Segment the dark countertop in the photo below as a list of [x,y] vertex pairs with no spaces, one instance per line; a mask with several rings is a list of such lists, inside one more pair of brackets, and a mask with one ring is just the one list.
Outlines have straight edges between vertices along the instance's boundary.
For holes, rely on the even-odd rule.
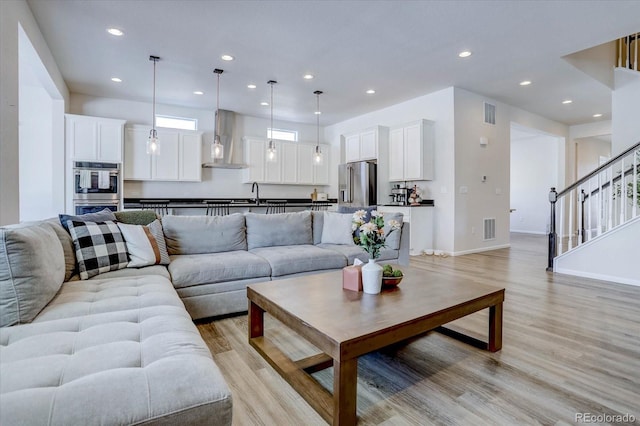
[[434,200],[422,200],[419,205],[414,205],[406,204],[408,205],[390,204],[378,204],[382,206],[397,207],[434,207]]
[[[230,208],[265,207],[267,206],[266,202],[273,200],[285,200],[290,207],[311,207],[311,200],[308,198],[265,198],[260,200],[259,206],[249,198],[164,198],[157,197],[153,198],[124,198],[124,208],[141,208],[141,201],[158,200],[167,200],[169,203],[169,207],[176,208],[206,208],[206,201],[231,201]],[[333,204],[337,203],[337,199],[328,199],[328,204]]]

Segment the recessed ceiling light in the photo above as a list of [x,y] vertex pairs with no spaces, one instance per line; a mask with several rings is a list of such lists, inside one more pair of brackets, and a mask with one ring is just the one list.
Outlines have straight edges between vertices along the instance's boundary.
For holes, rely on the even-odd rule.
[[115,28],[108,28],[107,31],[110,34],[116,36],[121,36],[125,33],[119,29]]
[[472,52],[468,51],[463,51],[458,54],[458,55],[460,58],[464,58],[468,57],[472,55]]
[[262,106],[269,106],[269,103],[268,102],[264,102],[264,101],[259,104]]
[[601,113],[597,113],[592,115],[594,116],[592,117],[597,118],[602,117],[602,114]]
[[305,74],[303,77],[304,79],[309,80],[313,79],[315,77],[311,74]]
[[371,89],[370,89],[365,92],[368,94],[375,94],[376,92],[375,90]]
[[527,86],[531,84],[532,82],[528,80],[525,80],[518,83],[522,86]]
[[202,95],[205,93],[201,91],[194,91],[193,94],[198,95]]
[[319,115],[323,113],[320,111],[315,111],[314,113],[315,115]]
[[117,77],[113,77],[112,76],[111,81],[118,83],[122,82],[122,79],[121,79]]
[[255,89],[257,86],[254,84],[249,84],[248,83],[247,88],[251,89]]
[[573,101],[569,99],[565,100],[564,101],[563,99],[562,104],[571,104]]
[[227,61],[231,61],[235,59],[233,56],[227,54],[223,54],[222,56],[221,54],[221,59]]

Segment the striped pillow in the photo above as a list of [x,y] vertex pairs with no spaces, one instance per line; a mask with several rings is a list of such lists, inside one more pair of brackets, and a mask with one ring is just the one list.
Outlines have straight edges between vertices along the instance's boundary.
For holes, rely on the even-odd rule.
[[127,267],[135,268],[158,264],[167,265],[170,261],[165,242],[162,226],[159,220],[156,219],[147,226],[118,223],[118,226],[124,237],[127,246],[127,250],[130,260]]

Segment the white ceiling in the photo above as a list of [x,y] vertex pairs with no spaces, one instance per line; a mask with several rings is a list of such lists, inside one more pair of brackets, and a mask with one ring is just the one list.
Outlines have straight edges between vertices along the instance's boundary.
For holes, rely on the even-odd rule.
[[[450,86],[460,87],[570,125],[591,122],[593,113],[603,113],[602,121],[611,117],[611,90],[570,65],[561,57],[638,31],[640,24],[640,1],[307,1],[27,0],[71,92],[97,96],[144,101],[151,101],[153,68],[148,55],[159,55],[162,59],[157,66],[157,102],[197,108],[215,109],[216,82],[213,68],[225,69],[221,79],[220,107],[253,116],[267,117],[270,109],[259,104],[269,100],[268,79],[278,80],[274,90],[274,115],[281,120],[315,123],[315,90],[321,90],[322,125],[331,124]],[[106,33],[108,27],[120,27],[126,34],[118,39]],[[236,56],[233,62],[224,62],[219,58],[224,52]],[[456,55],[467,48],[474,54],[463,60]],[[524,88],[517,83],[526,78],[534,83]],[[308,72],[316,76],[311,81],[301,79]],[[110,82],[112,76],[122,77],[123,83]],[[369,87],[378,91],[373,95],[364,94]],[[258,87],[252,91],[245,86],[254,82]],[[569,105],[560,104],[567,97],[574,101]],[[206,92],[201,97],[193,94],[196,89]]]

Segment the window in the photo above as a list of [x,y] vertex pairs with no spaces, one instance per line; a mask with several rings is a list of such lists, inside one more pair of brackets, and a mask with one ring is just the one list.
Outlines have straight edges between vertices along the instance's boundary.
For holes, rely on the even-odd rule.
[[156,115],[156,126],[159,127],[179,129],[186,130],[197,130],[197,120],[198,119],[167,116],[160,115]]
[[298,133],[297,131],[282,129],[275,129],[267,128],[267,139],[275,139],[289,141],[297,142],[298,138]]

